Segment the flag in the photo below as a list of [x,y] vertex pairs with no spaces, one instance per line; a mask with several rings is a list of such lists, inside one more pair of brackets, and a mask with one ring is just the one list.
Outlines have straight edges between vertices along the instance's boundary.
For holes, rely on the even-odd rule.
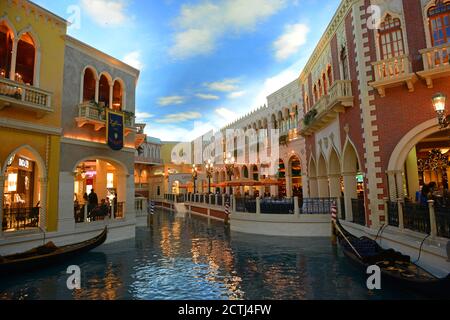
[[107,143],[110,148],[115,151],[119,151],[123,149],[124,145],[124,115],[120,113],[112,111],[107,108],[106,114],[107,122],[106,133]]

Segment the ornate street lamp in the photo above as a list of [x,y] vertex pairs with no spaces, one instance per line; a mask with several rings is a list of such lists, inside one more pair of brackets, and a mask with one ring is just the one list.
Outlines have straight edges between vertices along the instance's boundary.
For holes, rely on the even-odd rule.
[[439,122],[441,129],[444,129],[450,126],[450,115],[446,115],[446,95],[442,93],[437,93],[437,94],[433,96],[432,100],[433,106],[438,117]]
[[198,176],[198,170],[195,164],[194,164],[192,168],[192,175],[194,186],[194,194],[196,194],[196,183]]
[[[229,178],[229,181],[231,181],[232,177],[234,174],[235,163],[236,161],[234,157],[233,158],[230,152],[227,156],[227,157],[225,160],[225,166],[227,174]],[[231,189],[232,188],[228,189],[231,190]]]
[[208,160],[205,166],[207,178],[208,178],[208,194],[212,193],[211,192],[211,178],[213,177],[214,169],[214,165],[211,160]]

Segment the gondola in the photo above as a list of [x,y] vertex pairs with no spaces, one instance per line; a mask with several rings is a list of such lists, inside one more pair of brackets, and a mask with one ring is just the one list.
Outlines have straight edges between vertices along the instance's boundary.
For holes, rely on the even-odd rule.
[[101,234],[89,240],[75,244],[68,245],[60,247],[55,246],[52,242],[50,242],[43,246],[38,247],[23,253],[0,257],[0,277],[6,276],[12,273],[25,272],[32,272],[38,269],[44,268],[57,263],[61,262],[85,252],[89,251],[103,244],[107,238],[107,228],[106,226]]
[[367,237],[357,238],[346,230],[337,219],[335,223],[339,244],[342,249],[345,256],[355,265],[362,269],[365,275],[369,266],[378,265],[381,270],[381,278],[382,284],[387,283],[419,293],[427,297],[440,298],[448,299],[448,295],[450,291],[450,274],[445,278],[438,278],[411,261],[411,257],[405,255],[392,249],[385,250],[375,241]]

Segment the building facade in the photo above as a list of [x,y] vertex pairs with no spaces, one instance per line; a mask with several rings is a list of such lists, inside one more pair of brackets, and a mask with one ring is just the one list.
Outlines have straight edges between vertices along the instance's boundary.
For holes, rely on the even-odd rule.
[[151,137],[146,136],[140,147],[136,152],[135,157],[135,169],[134,173],[135,181],[135,189],[136,197],[144,198],[149,200],[150,190],[149,179],[153,168],[162,165],[161,152],[161,140]]
[[30,2],[18,0],[19,1],[1,1],[0,6],[0,164],[1,169],[0,176],[0,220],[2,224],[0,231],[0,240],[6,234],[10,236],[29,230],[57,231],[58,225],[58,202],[59,178],[61,127],[65,43],[64,38],[68,26],[65,20]]
[[[63,134],[61,146],[60,179],[59,197],[60,201],[60,230],[70,231],[87,224],[96,222],[92,213],[96,208],[87,200],[92,191],[97,195],[99,206],[104,201],[109,209],[109,215],[117,228],[134,226],[135,219],[134,212],[135,187],[134,180],[134,165],[137,140],[142,139],[139,129],[134,122],[136,85],[139,77],[139,71],[71,37],[66,36],[62,124]],[[106,112],[112,112],[123,116],[124,121],[123,126],[124,135],[123,148],[115,150],[108,145]],[[66,210],[74,206],[74,210]],[[134,236],[134,230],[129,236]]]
[[[308,183],[308,192],[311,197],[338,197],[343,194],[347,219],[369,227],[377,228],[386,223],[386,198],[392,202],[406,198],[412,202],[416,202],[416,194],[422,186],[433,181],[442,189],[449,189],[445,171],[419,168],[421,161],[426,161],[430,151],[434,149],[439,150],[448,160],[449,140],[449,131],[440,128],[431,98],[438,92],[449,95],[450,71],[448,62],[450,1],[421,0],[403,1],[368,1],[343,1],[331,23],[302,73],[300,79],[303,95],[303,106],[306,116],[300,127],[300,132],[306,139]],[[381,13],[381,23],[373,28],[371,5],[377,5]]]

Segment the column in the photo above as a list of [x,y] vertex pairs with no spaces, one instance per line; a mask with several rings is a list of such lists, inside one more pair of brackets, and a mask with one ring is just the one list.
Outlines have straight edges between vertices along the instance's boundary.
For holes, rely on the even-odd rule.
[[297,216],[301,215],[300,214],[299,202],[299,198],[298,197],[294,197],[294,214]]
[[419,183],[419,178],[418,165],[416,148],[414,147],[410,153],[409,154],[406,161],[406,171],[408,187],[409,192],[408,196],[411,200],[415,201],[415,196],[417,191],[418,192],[420,188]]
[[110,91],[109,92],[109,108],[111,109],[113,108],[112,103],[113,105],[113,85],[111,84],[109,84]]
[[341,190],[340,179],[341,175],[339,174],[334,174],[329,176],[330,196],[332,198],[340,198],[341,196]]
[[303,194],[303,198],[309,198],[310,196],[310,192],[308,187],[309,185],[309,179],[307,175],[308,174],[303,174],[302,177],[302,184]]
[[309,197],[312,198],[319,198],[318,181],[316,177],[311,177],[309,180],[310,189],[309,192]]
[[403,182],[403,172],[399,171],[397,171],[396,174],[396,178],[397,192],[398,198],[403,199],[404,199],[405,195],[404,193]]
[[329,190],[329,186],[328,177],[319,177],[317,178],[318,188],[319,198],[329,198],[330,194]]
[[388,171],[387,173],[388,177],[389,193],[390,202],[391,201],[395,201],[398,199],[397,194],[396,179],[395,174],[396,176],[396,172],[394,171]]
[[404,200],[402,199],[398,199],[398,213],[399,225],[399,229],[402,230],[404,229],[404,215],[403,206]]
[[95,102],[97,102],[98,104],[99,100],[99,79],[96,80],[95,95]]
[[40,204],[41,206],[39,218],[39,227],[44,231],[46,231],[47,227],[47,223],[46,219],[47,215],[47,192],[48,182],[47,178],[39,178],[39,179],[41,194]]
[[349,221],[353,221],[352,200],[352,199],[356,199],[358,198],[357,191],[357,187],[356,172],[354,173],[344,173],[342,174],[344,182],[344,197],[346,213],[346,220]]
[[290,174],[286,174],[286,194],[287,198],[292,198],[293,194],[292,189],[292,178]]
[[3,227],[3,205],[4,187],[5,177],[2,175],[0,175],[0,238],[2,237]]
[[[107,164],[106,162],[101,160],[97,160],[96,163],[96,177],[94,190],[98,197],[100,203],[101,199],[106,199],[107,193]],[[117,179],[117,175],[113,178]]]
[[256,199],[256,214],[259,215],[261,214],[261,199],[262,198],[258,197]]
[[431,237],[434,238],[437,236],[437,227],[435,211],[434,200],[429,200],[428,203],[429,205],[430,221]]
[[15,81],[16,66],[17,56],[17,50],[19,39],[15,38],[13,41],[12,53],[11,60],[10,76],[10,80]]
[[[76,174],[72,172],[59,172],[59,188],[58,215],[58,220],[57,231],[63,233],[67,232],[71,232],[74,230],[75,226],[73,198]],[[80,204],[81,206],[83,198],[78,198]]]

